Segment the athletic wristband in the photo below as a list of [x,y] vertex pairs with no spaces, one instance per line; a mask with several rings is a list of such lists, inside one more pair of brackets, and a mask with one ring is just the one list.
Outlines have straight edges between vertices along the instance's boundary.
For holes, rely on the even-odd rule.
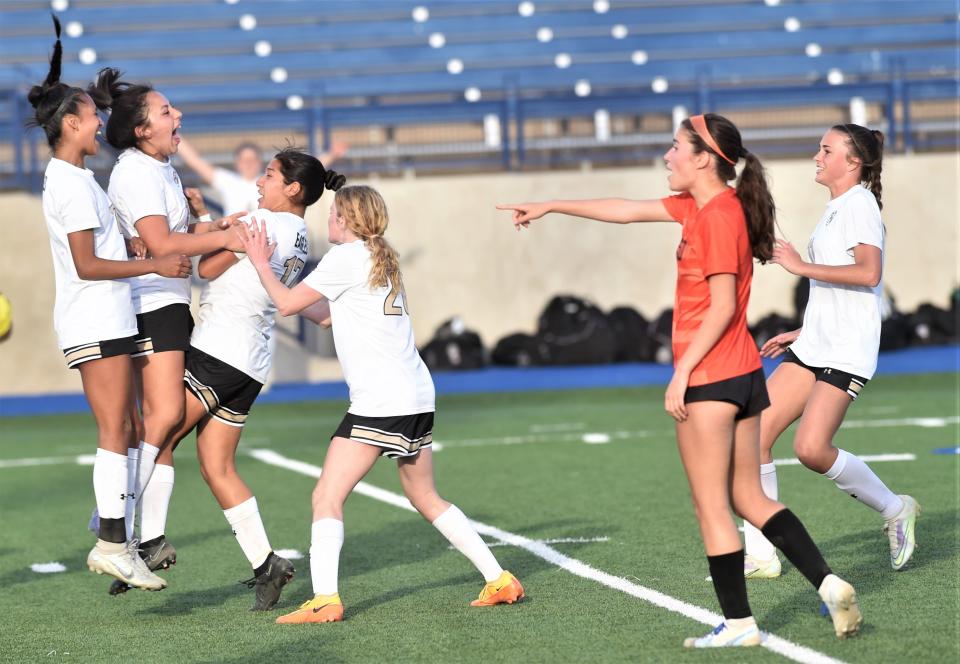
[[201,222],[210,222],[212,221],[212,217],[209,213],[205,213],[205,214],[199,216],[198,219]]

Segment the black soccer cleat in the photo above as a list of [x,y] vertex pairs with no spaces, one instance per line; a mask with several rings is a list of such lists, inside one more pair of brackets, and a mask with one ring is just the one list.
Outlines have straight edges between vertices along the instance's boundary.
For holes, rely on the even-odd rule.
[[256,590],[255,602],[250,611],[265,611],[274,607],[279,600],[282,588],[293,578],[295,571],[293,564],[288,560],[271,552],[264,564],[266,568],[259,574],[248,580],[240,582]]
[[146,543],[142,543],[139,550],[141,557],[151,571],[155,571],[159,569],[168,569],[177,563],[177,554],[175,548],[166,540],[165,535],[162,535]]
[[[164,534],[146,543],[141,543],[138,550],[140,556],[151,571],[161,569],[165,570],[176,564],[177,556],[175,548],[165,539]],[[112,596],[123,594],[129,590],[130,586],[119,580],[113,580],[108,592]]]

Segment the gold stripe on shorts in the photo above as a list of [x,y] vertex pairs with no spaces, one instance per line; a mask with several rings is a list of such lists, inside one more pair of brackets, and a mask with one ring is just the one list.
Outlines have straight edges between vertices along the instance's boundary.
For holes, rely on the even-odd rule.
[[64,353],[67,364],[71,366],[77,363],[94,359],[100,359],[102,352],[99,343],[82,346],[72,349],[65,350]]
[[219,399],[213,389],[201,383],[191,374],[189,370],[185,370],[184,377],[191,391],[202,401],[206,411],[211,414],[219,405]]
[[408,452],[413,452],[417,450],[422,446],[432,443],[432,432],[426,434],[419,439],[413,440],[408,439],[400,434],[392,434],[373,429],[358,426],[354,425],[351,430],[350,437],[374,443],[379,443],[400,448]]

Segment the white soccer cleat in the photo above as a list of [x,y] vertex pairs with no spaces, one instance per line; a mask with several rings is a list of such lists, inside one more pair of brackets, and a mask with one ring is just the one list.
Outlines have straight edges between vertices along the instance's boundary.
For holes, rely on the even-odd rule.
[[915,522],[921,511],[920,506],[914,498],[908,495],[901,495],[904,506],[898,515],[885,523],[884,530],[888,537],[890,549],[890,560],[893,570],[901,570],[910,559],[916,547],[915,532]]
[[147,590],[162,590],[167,585],[165,580],[149,571],[144,563],[137,553],[135,541],[124,545],[119,551],[109,552],[110,544],[98,541],[97,545],[88,554],[87,565],[90,570],[100,574],[107,574],[131,586]]
[[830,614],[838,638],[844,639],[857,633],[862,623],[862,615],[860,611],[855,591],[852,585],[833,574],[829,574],[823,581],[818,591]]
[[773,558],[766,560],[747,554],[744,560],[744,576],[748,579],[770,579],[779,577],[782,572],[781,561],[775,552]]
[[739,628],[731,627],[725,620],[704,637],[690,637],[684,640],[684,647],[691,648],[743,647],[760,645],[762,641],[762,636],[756,623],[752,621],[747,625]]

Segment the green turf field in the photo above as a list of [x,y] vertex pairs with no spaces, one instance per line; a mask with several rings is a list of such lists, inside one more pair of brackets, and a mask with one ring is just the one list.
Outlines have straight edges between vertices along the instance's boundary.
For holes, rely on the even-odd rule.
[[[579,575],[515,545],[493,548],[500,561],[523,581],[529,597],[519,605],[477,609],[467,606],[483,584],[477,572],[420,516],[360,494],[347,501],[340,589],[346,608],[346,622],[331,625],[279,626],[272,619],[311,596],[308,560],[295,561],[298,571],[275,612],[251,614],[252,591],[237,583],[251,572],[220,511],[200,477],[190,440],[181,445],[167,535],[179,552],[179,564],[167,574],[169,589],[158,593],[134,592],[115,598],[107,595],[108,580],[89,573],[83,563],[94,538],[84,529],[93,504],[91,468],[71,462],[70,457],[95,452],[93,420],[87,415],[0,419],[0,460],[63,456],[62,463],[0,468],[0,616],[0,661],[456,662],[789,661],[767,649],[696,652],[681,649],[682,637],[706,633],[708,626]],[[475,520],[533,540],[572,538],[598,541],[554,543],[551,549],[598,570],[708,610],[718,612],[668,417],[661,412],[662,388],[446,396],[440,399],[435,434],[442,447],[435,454],[439,491]],[[913,494],[924,507],[918,527],[919,550],[904,572],[892,572],[879,517],[800,465],[779,467],[781,498],[801,517],[834,569],[856,586],[866,621],[861,636],[842,643],[835,638],[829,620],[818,615],[819,598],[792,565],[778,581],[750,581],[751,603],[762,628],[801,646],[847,662],[958,662],[958,457],[932,454],[932,449],[958,445],[956,377],[947,374],[884,377],[872,382],[851,412],[838,444],[859,455],[914,453],[916,460],[872,464],[894,491]],[[290,459],[321,465],[327,438],[343,414],[343,402],[257,406],[244,433],[244,451],[267,448]],[[256,495],[274,549],[309,549],[311,477],[243,455],[237,464]],[[381,460],[366,480],[372,485],[399,493],[394,462]],[[31,563],[63,562],[66,573],[35,574]],[[610,435],[609,444],[584,444],[588,433]],[[792,457],[790,439],[781,440],[775,458]]]

